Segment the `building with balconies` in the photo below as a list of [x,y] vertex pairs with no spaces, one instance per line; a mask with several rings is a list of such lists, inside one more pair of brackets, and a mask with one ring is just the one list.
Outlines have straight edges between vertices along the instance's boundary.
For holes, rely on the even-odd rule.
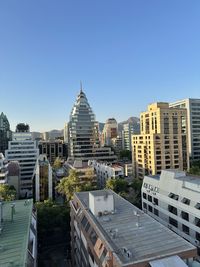
[[92,266],[113,267],[155,267],[161,266],[180,267],[192,266],[193,258],[197,256],[196,248],[191,244],[149,216],[115,193],[111,190],[98,190],[95,191],[75,193],[73,199],[70,203],[71,209],[71,244],[72,266],[75,267]]

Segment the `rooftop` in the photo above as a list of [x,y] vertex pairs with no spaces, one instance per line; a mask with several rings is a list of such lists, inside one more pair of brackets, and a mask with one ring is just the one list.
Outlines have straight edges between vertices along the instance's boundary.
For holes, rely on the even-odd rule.
[[[30,226],[33,203],[33,200],[26,201],[26,205],[24,200],[19,200],[12,202],[4,202],[3,207],[3,229],[0,235],[0,267],[7,267],[11,266],[16,267],[24,267],[26,262],[27,254],[28,243],[29,233],[29,226]],[[15,210],[13,218],[13,221],[11,221],[11,206],[14,202],[15,205]]]
[[[110,190],[99,190],[90,192],[95,196],[109,194],[113,194],[114,199],[115,211],[107,215],[99,216],[94,216],[89,210],[88,214],[95,223],[98,229],[103,237],[111,247],[119,261],[120,261],[122,265],[154,260],[155,259],[179,254],[179,253],[192,251],[195,255],[196,251],[195,247],[161,224],[115,193]],[[79,192],[81,193],[76,193],[76,195],[85,208],[89,208],[89,192]]]

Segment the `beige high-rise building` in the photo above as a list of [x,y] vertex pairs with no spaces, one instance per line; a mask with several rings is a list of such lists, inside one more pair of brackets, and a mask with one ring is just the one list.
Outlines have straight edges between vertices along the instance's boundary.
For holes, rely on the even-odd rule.
[[132,155],[134,175],[136,177],[142,178],[146,175],[153,175],[160,174],[163,169],[170,169],[187,170],[189,166],[188,140],[187,133],[187,111],[183,108],[170,108],[168,103],[158,102],[160,103],[155,103],[148,106],[148,111],[141,113],[140,117],[141,131],[140,135],[132,135],[132,148],[133,152]]

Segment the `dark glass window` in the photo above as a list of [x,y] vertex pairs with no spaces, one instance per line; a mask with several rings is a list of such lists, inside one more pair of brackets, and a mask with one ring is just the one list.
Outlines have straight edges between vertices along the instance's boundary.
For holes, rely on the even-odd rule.
[[159,216],[159,211],[158,210],[154,208],[154,214],[157,216]]
[[95,231],[93,230],[92,230],[89,237],[90,237],[91,243],[92,241],[93,246],[95,246],[97,239],[97,235]]
[[183,224],[182,227],[183,232],[187,234],[188,236],[189,234],[189,227]]
[[189,221],[189,214],[187,212],[181,211],[181,216],[184,220]]
[[153,212],[153,210],[152,206],[148,205],[148,210],[151,212]]
[[143,193],[143,198],[146,199],[147,199],[147,197],[146,193]]
[[169,217],[169,223],[177,228],[178,227],[178,223],[177,220],[173,219],[174,218]]
[[152,196],[148,195],[148,201],[151,202],[152,202]]

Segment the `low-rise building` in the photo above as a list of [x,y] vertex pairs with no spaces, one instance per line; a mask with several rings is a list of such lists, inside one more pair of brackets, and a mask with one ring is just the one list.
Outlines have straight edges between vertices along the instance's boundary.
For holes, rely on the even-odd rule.
[[[115,193],[110,190],[99,190],[95,191],[75,193],[73,199],[70,203],[71,207],[71,235],[72,267],[92,266],[115,267],[143,267],[168,266],[172,267],[185,266],[196,256],[196,248],[191,244],[149,216]],[[164,265],[167,261],[169,265]]]
[[29,200],[18,200],[14,202],[0,202],[0,266],[3,267],[19,266],[20,267],[37,267],[37,219],[36,214],[33,208],[33,202],[30,198]]
[[124,168],[120,165],[116,163],[107,163],[99,161],[93,160],[89,160],[88,163],[88,165],[93,167],[97,176],[97,182],[98,188],[104,188],[108,179],[113,179],[120,178],[124,177]]
[[151,176],[145,176],[143,181],[142,192],[142,202],[143,210],[164,225],[171,229],[178,234],[193,244],[193,245],[197,246],[200,255],[200,177],[194,176],[188,176],[185,172],[176,170],[162,170],[161,175]]

